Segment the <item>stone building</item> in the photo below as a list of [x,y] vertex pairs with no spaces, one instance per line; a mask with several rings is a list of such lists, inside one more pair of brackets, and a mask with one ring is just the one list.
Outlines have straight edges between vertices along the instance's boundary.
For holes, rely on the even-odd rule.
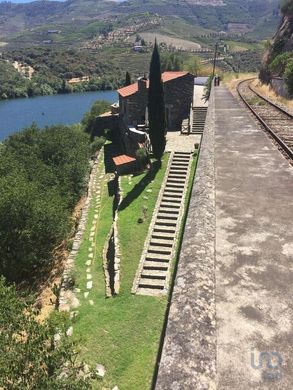
[[[193,97],[194,79],[193,75],[187,72],[164,72],[162,75],[164,89],[166,113],[167,127],[168,131],[180,130],[182,120],[188,117]],[[137,125],[144,124],[147,120],[148,91],[149,81],[145,78],[141,78],[135,83],[118,90],[119,98],[119,115],[125,126],[128,127],[132,126],[136,127]]]

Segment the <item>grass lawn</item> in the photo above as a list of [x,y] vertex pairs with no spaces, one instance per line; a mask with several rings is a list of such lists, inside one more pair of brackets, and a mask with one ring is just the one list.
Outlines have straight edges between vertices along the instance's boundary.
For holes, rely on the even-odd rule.
[[[86,290],[86,264],[90,245],[89,236],[95,212],[94,208],[95,198],[90,209],[86,233],[76,260],[77,287],[81,290],[77,295],[80,300],[79,314],[75,320],[74,326],[74,337],[80,339],[80,344],[82,359],[93,367],[97,364],[105,365],[106,373],[104,379],[94,383],[94,389],[111,389],[116,385],[122,390],[149,390],[151,382],[162,329],[167,302],[167,298],[137,296],[131,295],[131,289],[151,219],[153,211],[165,172],[169,156],[166,154],[163,160],[162,167],[153,179],[148,172],[134,177],[123,177],[121,182],[123,190],[123,201],[119,215],[119,231],[121,250],[121,287],[119,296],[109,299],[105,299],[105,290],[104,275],[102,263],[102,251],[111,226],[112,208],[112,199],[108,197],[106,184],[107,177],[102,178],[101,205],[95,236],[94,260],[91,272],[93,277],[93,287],[87,299],[82,295]],[[146,220],[140,224],[136,221],[142,214],[142,206],[147,207]],[[99,176],[104,168],[101,163]],[[89,299],[94,301],[93,307],[89,303]]]

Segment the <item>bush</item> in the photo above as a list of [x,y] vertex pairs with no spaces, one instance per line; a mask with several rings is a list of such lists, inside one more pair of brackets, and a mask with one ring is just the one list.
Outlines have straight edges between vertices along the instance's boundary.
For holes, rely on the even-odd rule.
[[106,142],[106,138],[104,137],[95,137],[94,141],[91,144],[91,150],[92,154],[94,154],[102,148]]
[[109,102],[105,101],[98,101],[94,103],[89,112],[85,113],[85,114],[81,121],[84,131],[89,134],[92,135],[96,129],[96,118],[100,115],[110,110],[111,107]]
[[137,150],[136,151],[136,158],[140,165],[144,167],[147,164],[148,160],[148,154],[145,148],[141,148]]
[[293,97],[293,60],[291,60],[287,65],[284,74],[284,80],[287,87],[288,91],[291,97],[292,95]]
[[293,1],[291,0],[281,0],[281,10],[283,14],[288,15],[292,15],[293,13]]
[[86,178],[89,171],[89,163],[90,151],[88,135],[83,132],[76,127],[55,126],[41,130],[35,126],[9,137],[0,148],[0,272],[11,281],[32,280],[33,276],[38,279],[48,271],[52,265],[54,248],[65,238],[70,230],[70,214],[86,188]]
[[66,334],[69,324],[66,316],[57,313],[48,320],[40,324],[30,303],[17,295],[15,287],[7,285],[2,277],[0,280],[0,347],[2,352],[0,356],[0,388],[17,390],[28,389],[39,389],[48,390],[52,389],[75,390],[91,389],[90,381],[92,373],[87,376],[81,375],[83,366],[77,363],[77,355],[75,351],[75,345]]
[[270,63],[269,68],[270,72],[271,72],[277,75],[283,75],[284,72],[289,61],[289,60],[293,58],[293,53],[289,52],[285,52],[285,53],[280,54]]

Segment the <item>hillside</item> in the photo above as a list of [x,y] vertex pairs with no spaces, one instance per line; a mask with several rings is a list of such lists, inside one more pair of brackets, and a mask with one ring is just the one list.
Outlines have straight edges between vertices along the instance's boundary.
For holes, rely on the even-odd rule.
[[[58,30],[63,37],[63,41],[70,43],[92,38],[95,34],[99,34],[106,23],[116,26],[123,24],[123,21],[131,15],[150,13],[157,14],[166,18],[174,18],[190,25],[190,29],[195,26],[213,31],[246,32],[259,38],[270,36],[276,28],[279,21],[278,14],[278,0],[185,0],[131,0],[118,3],[113,1],[101,0],[69,0],[65,2],[49,1],[51,2],[38,1],[31,3],[18,4],[8,3],[0,3],[0,41],[17,43],[22,41],[39,43],[48,38],[48,30]],[[52,39],[52,33],[49,38]]]
[[264,83],[269,84],[274,76],[283,77],[288,90],[289,94],[293,96],[293,0],[285,0],[280,4],[282,4],[281,8],[283,15],[282,21],[273,39],[272,43],[265,54],[263,62],[263,68],[260,74],[260,78]]

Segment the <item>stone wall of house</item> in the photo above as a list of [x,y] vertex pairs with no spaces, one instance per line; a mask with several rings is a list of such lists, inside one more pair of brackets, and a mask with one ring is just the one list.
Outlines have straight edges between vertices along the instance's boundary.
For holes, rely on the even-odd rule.
[[[145,88],[141,88],[138,92],[130,96],[124,98],[119,95],[119,103],[122,110],[122,114],[124,121],[126,125],[131,125],[135,126],[138,124],[145,122],[145,116],[146,108],[148,100],[148,91],[146,87]],[[123,112],[123,104],[126,105],[126,111]]]
[[118,129],[119,125],[119,115],[110,115],[108,116],[98,116],[96,119],[96,126],[95,131],[93,135],[96,136],[100,136],[104,134],[104,130],[107,129],[112,130],[110,131],[115,131]]
[[167,111],[169,111],[169,118],[167,128],[168,131],[180,130],[183,119],[187,118],[189,116],[191,103],[192,103],[194,86],[194,77],[190,74],[186,74],[188,75],[164,83],[165,99],[165,103]]

